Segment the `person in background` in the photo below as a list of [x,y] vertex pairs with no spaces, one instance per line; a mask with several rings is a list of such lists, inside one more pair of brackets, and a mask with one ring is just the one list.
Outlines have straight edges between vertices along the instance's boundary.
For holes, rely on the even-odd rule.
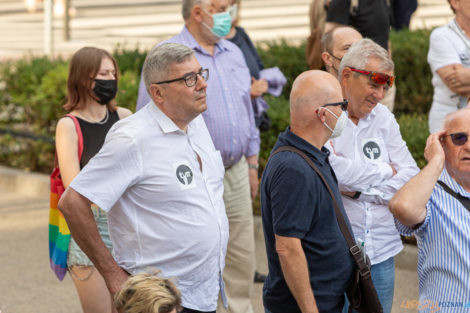
[[393,0],[392,4],[393,8],[393,16],[392,25],[393,29],[397,30],[401,30],[405,28],[409,28],[411,17],[416,10],[418,6],[418,0]]
[[358,31],[351,27],[347,26],[340,26],[333,29],[323,35],[321,40],[322,52],[322,58],[325,65],[325,70],[334,76],[338,78],[338,71],[340,63],[343,57],[346,53],[351,45],[356,42],[362,39],[362,35]]
[[229,11],[231,15],[232,22],[232,26],[229,33],[225,38],[238,46],[241,50],[244,56],[249,69],[252,81],[251,86],[251,95],[256,125],[262,133],[270,128],[270,120],[266,112],[268,108],[268,103],[264,100],[263,95],[267,93],[277,97],[281,94],[283,86],[286,84],[287,80],[278,67],[269,68],[265,69],[256,49],[250,38],[243,28],[238,25],[240,20],[240,10],[241,0],[231,0],[231,5]]
[[467,98],[470,94],[470,9],[467,1],[449,0],[448,1],[456,17],[446,25],[437,28],[432,31],[430,38],[430,43],[428,55],[428,61],[433,75],[432,82],[434,89],[433,100],[429,115],[429,132],[433,133],[441,130],[443,120],[446,115],[464,107],[467,105]]
[[[259,131],[256,127],[251,99],[251,76],[242,52],[236,45],[224,38],[229,32],[231,27],[230,6],[229,0],[182,0],[182,13],[185,24],[181,32],[164,42],[180,43],[193,49],[198,62],[211,73],[211,81],[207,89],[207,110],[202,114],[216,149],[220,151],[225,169],[224,182],[224,201],[229,224],[230,235],[227,250],[226,265],[223,274],[227,299],[221,297],[217,312],[227,312],[224,304],[228,304],[228,313],[252,313],[251,295],[253,288],[255,253],[252,201],[258,193],[258,155],[260,147]],[[141,79],[137,108],[144,106],[148,102],[149,96]]]
[[[394,257],[402,250],[403,246],[392,215],[388,209],[388,202],[399,188],[418,172],[418,168],[401,135],[398,124],[393,114],[383,105],[379,103],[394,82],[394,64],[386,50],[369,39],[361,39],[350,47],[342,59],[339,70],[343,95],[348,102],[348,116],[342,136],[332,139],[326,146],[330,151],[329,161],[337,176],[344,206],[358,244],[365,247],[365,251],[370,258],[372,280],[376,288],[384,313],[390,313],[392,308],[394,289],[395,268]],[[348,306],[343,311],[347,312]]]
[[154,271],[146,273],[140,273],[128,278],[120,291],[116,295],[114,301],[118,313],[176,313],[181,311],[181,293],[170,279],[159,277],[160,271]]
[[[443,131],[433,133],[428,137],[424,154],[428,164],[414,177],[397,192],[390,202],[390,209],[397,219],[397,227],[403,235],[416,237],[418,245],[418,263],[417,267],[419,282],[419,301],[429,301],[429,307],[423,311],[427,313],[436,312],[441,307],[443,312],[456,313],[468,311],[468,304],[470,302],[470,144],[468,138],[470,134],[470,109],[466,108],[452,113],[445,117]],[[449,304],[444,308],[440,303],[441,301]]]
[[[56,149],[61,176],[65,189],[101,148],[111,126],[119,120],[133,114],[128,109],[117,107],[114,99],[116,95],[118,82],[118,69],[116,61],[107,51],[92,47],[84,47],[75,53],[70,62],[67,84],[67,101],[63,108],[78,119],[83,138],[83,151],[81,159],[78,158],[78,136],[76,132],[74,121],[68,117],[63,117],[58,121],[56,129]],[[86,255],[79,247],[72,236],[69,246],[67,265],[78,294],[82,308],[84,313],[111,313],[112,300],[103,278]],[[92,203],[91,209],[102,240],[105,242],[107,248],[111,251],[112,245],[109,236],[106,212]]]
[[[328,9],[325,27],[325,33],[338,26],[351,26],[360,32],[363,37],[371,39],[385,49],[391,54],[392,51],[389,37],[393,18],[393,11],[391,3],[392,0],[331,0]],[[393,112],[396,90],[395,84],[388,91],[385,96],[381,101],[389,110]]]
[[[271,156],[263,174],[260,191],[261,195],[262,215],[269,270],[263,289],[263,301],[266,313],[331,313],[340,312],[344,303],[344,295],[350,283],[355,266],[352,255],[337,221],[332,197],[321,179],[301,156],[296,153],[285,151]],[[349,231],[352,235],[351,227],[343,207],[336,177],[328,161],[329,151],[323,146],[331,137],[340,135],[346,120],[347,101],[342,101],[341,87],[336,77],[324,71],[312,70],[300,74],[294,81],[290,97],[290,113],[291,124],[286,131],[280,134],[273,150],[286,146],[292,146],[300,150],[315,163],[331,187]]]

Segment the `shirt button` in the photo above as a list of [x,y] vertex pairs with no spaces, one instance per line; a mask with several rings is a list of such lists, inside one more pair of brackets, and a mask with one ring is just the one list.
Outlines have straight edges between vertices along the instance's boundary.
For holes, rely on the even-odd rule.
[[225,91],[228,91],[228,88],[224,88]]
[[237,144],[237,140],[233,140],[233,143],[236,144]]
[[234,158],[233,156],[229,158],[231,159],[229,160],[232,160],[233,162]]
[[366,233],[369,233],[369,230],[366,230]]
[[236,123],[234,122],[231,124],[234,126],[236,126]]

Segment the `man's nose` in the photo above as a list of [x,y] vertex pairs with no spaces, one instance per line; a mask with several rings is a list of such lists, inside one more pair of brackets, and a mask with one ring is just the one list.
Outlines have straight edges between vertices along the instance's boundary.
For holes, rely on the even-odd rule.
[[203,77],[201,76],[203,75],[197,74],[198,75],[197,78],[196,87],[198,90],[203,89],[207,87],[207,83]]

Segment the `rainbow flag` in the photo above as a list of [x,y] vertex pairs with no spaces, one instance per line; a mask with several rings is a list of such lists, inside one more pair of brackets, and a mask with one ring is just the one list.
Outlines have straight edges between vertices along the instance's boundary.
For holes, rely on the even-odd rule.
[[50,266],[55,273],[59,280],[63,280],[67,270],[67,264],[68,250],[70,238],[70,232],[68,226],[62,213],[58,210],[57,205],[60,198],[64,190],[60,177],[60,173],[54,175],[57,169],[56,167],[51,175],[50,209],[49,216],[49,250]]

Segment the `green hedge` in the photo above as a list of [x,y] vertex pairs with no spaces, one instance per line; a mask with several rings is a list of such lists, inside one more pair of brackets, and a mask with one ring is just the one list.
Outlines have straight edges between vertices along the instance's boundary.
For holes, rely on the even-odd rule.
[[[0,64],[0,128],[5,128],[53,137],[57,120],[66,113],[61,107],[65,102],[65,94],[68,60],[59,59],[53,60],[42,58],[28,58],[18,61]],[[431,74],[426,61],[428,46],[429,30],[393,32],[391,36],[397,79],[397,94],[395,108],[395,113],[402,127],[403,136],[419,165],[425,165],[422,153],[427,135],[426,114],[429,109],[432,97]],[[288,99],[293,80],[302,72],[307,70],[305,58],[305,42],[298,46],[292,46],[285,41],[263,43],[257,48],[266,67],[278,66],[289,80],[280,98],[266,97],[270,105],[269,113],[273,123],[271,130],[262,134],[261,165],[266,160],[279,132],[284,131],[289,121],[289,112]],[[42,172],[49,173],[53,163],[53,144],[0,134],[0,164]],[[118,46],[114,53],[120,68],[121,77],[117,99],[118,104],[134,111],[140,77],[140,71],[147,52],[136,49],[126,49]]]

